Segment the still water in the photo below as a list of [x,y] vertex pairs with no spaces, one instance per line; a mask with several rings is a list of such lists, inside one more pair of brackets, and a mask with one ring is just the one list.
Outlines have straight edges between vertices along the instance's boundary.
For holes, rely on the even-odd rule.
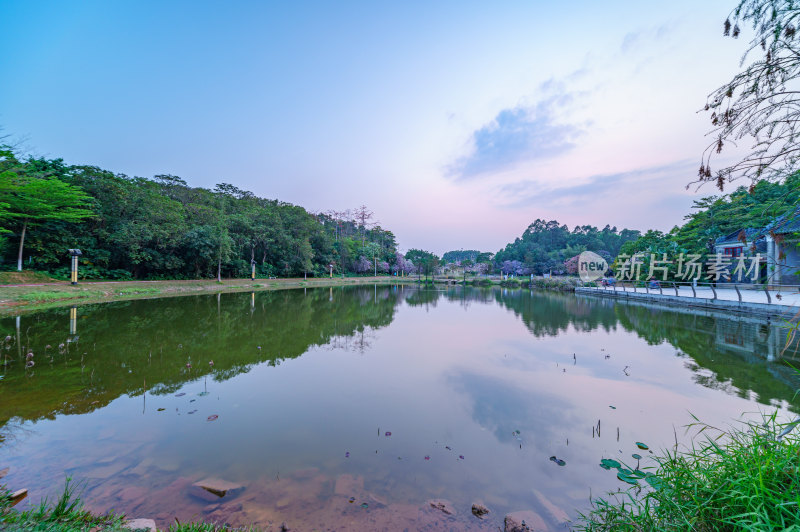
[[[656,449],[674,446],[675,431],[682,442],[692,414],[714,425],[734,424],[744,412],[800,412],[794,395],[800,383],[781,353],[786,332],[763,319],[708,315],[569,294],[485,288],[423,290],[409,285],[306,289],[148,300],[79,307],[71,332],[69,308],[0,320],[0,353],[0,468],[11,467],[5,481],[10,488],[29,488],[29,502],[58,494],[67,476],[80,481],[89,508],[157,519],[159,526],[194,520],[260,525],[275,531],[284,521],[291,530],[497,530],[505,513],[526,510],[539,528],[560,529],[589,505],[589,497],[627,486],[597,464],[606,456],[635,465],[631,453],[643,453],[642,468],[653,462],[634,442]],[[220,498],[191,485],[211,477],[242,486]],[[473,517],[469,508],[479,501],[492,511],[484,521]],[[430,499],[446,500],[451,515],[430,506]],[[26,367],[26,352],[34,352],[33,367]]]

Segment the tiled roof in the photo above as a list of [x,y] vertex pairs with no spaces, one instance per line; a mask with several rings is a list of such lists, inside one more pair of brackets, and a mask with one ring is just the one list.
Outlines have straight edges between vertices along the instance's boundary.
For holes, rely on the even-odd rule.
[[[727,235],[720,237],[715,240],[715,245],[720,245],[726,243],[740,243],[739,236],[741,229],[739,229]],[[761,230],[753,228],[744,229],[747,242],[751,244],[754,240],[758,240],[761,236]]]
[[785,214],[777,218],[764,229],[766,233],[772,232],[778,234],[791,233],[800,231],[800,205],[797,205]]

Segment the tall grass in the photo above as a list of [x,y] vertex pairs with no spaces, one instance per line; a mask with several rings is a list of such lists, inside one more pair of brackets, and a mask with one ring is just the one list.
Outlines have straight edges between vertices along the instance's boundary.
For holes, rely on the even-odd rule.
[[766,531],[778,530],[800,531],[800,438],[795,431],[786,433],[787,424],[779,424],[774,414],[763,418],[763,423],[745,423],[741,427],[722,430],[697,421],[688,427],[698,430],[689,449],[681,450],[676,447],[658,456],[655,474],[660,480],[658,490],[636,486],[593,501],[592,511],[581,515],[573,530],[586,531]]

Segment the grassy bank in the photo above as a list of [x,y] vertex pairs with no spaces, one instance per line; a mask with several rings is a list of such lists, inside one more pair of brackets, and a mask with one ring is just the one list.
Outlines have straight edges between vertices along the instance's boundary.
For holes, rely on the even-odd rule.
[[582,516],[574,529],[590,531],[769,531],[773,530],[800,531],[800,439],[793,430],[793,425],[779,425],[774,415],[759,423],[750,423],[738,428],[722,430],[698,423],[690,426],[699,430],[690,449],[665,451],[657,457],[655,470],[646,472],[611,460],[604,460],[603,467],[617,472],[619,479],[636,484],[629,489],[594,500],[592,511]]
[[168,281],[105,281],[82,282],[75,286],[62,281],[54,281],[47,278],[37,277],[35,282],[8,284],[1,284],[4,279],[0,276],[0,316],[17,314],[23,311],[44,309],[58,306],[123,300],[230,292],[272,290],[303,287],[321,287],[379,283],[384,284],[394,284],[400,282],[415,282],[412,278],[400,278],[392,276],[371,277],[272,279],[226,279],[221,282],[213,280]]
[[[24,511],[17,511],[12,507],[11,494],[5,486],[0,485],[0,529],[9,531],[64,532],[131,532],[125,516],[113,514],[95,515],[85,509],[80,496],[80,489],[76,489],[76,485],[67,479],[63,493],[56,501],[44,500]],[[168,527],[167,532],[248,532],[256,529],[232,528],[204,523],[175,523]]]

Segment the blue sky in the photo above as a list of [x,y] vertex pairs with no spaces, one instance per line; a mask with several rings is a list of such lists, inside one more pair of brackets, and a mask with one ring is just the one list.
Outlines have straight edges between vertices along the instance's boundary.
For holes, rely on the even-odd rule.
[[102,167],[130,175],[176,174],[199,187],[226,181],[264,196],[300,204],[312,211],[341,210],[367,203],[384,227],[394,230],[402,248],[421,247],[440,252],[463,247],[494,251],[515,238],[536,218],[557,219],[566,224],[668,229],[682,220],[694,198],[714,193],[712,189],[686,190],[706,142],[707,118],[700,112],[707,94],[734,74],[746,42],[721,37],[722,22],[734,4],[730,1],[506,2],[92,2],[39,2],[0,0],[0,126],[34,153]]

